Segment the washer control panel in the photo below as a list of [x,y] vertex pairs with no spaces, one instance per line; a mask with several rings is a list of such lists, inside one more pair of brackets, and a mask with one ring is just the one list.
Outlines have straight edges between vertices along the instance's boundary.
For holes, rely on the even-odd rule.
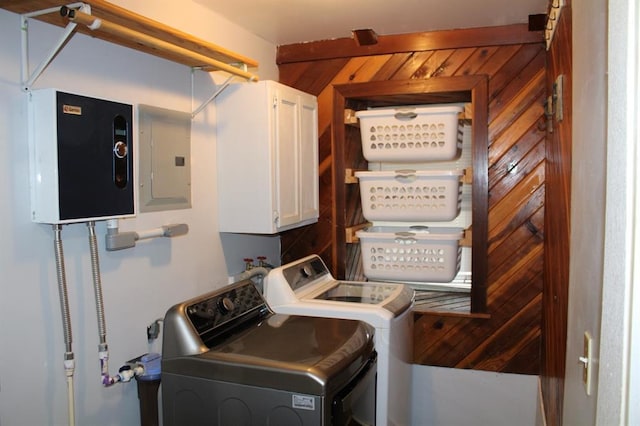
[[324,277],[329,274],[328,269],[320,257],[314,255],[313,257],[301,263],[297,263],[283,269],[283,274],[290,287],[295,291],[314,281]]
[[226,287],[222,291],[206,294],[203,298],[188,305],[185,310],[187,317],[204,343],[210,346],[212,338],[240,324],[250,320],[260,319],[269,314],[270,310],[262,296],[251,280],[244,280]]

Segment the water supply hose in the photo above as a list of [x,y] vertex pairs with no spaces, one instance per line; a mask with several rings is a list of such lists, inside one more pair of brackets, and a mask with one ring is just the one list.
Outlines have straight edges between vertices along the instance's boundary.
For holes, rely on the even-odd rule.
[[95,222],[88,222],[87,226],[89,230],[89,241],[93,282],[95,297],[96,309],[100,344],[106,344],[106,331],[101,281],[97,244],[97,240],[95,230]]
[[71,369],[71,373],[65,366],[67,373],[67,396],[68,402],[69,422],[69,426],[75,426],[75,417],[74,410],[75,412],[74,393],[74,386],[73,373],[73,369]]
[[106,339],[106,330],[100,271],[97,241],[95,230],[95,222],[91,221],[86,224],[89,230],[89,242],[93,282],[95,298],[98,327],[99,337],[99,344],[98,348],[101,370],[101,381],[104,386],[109,386],[121,380],[118,375],[112,377],[109,375],[108,360],[109,356],[108,351],[108,347]]
[[239,281],[241,280],[250,279],[257,277],[257,281],[256,286],[261,293],[264,293],[264,279],[268,274],[270,270],[265,267],[259,266],[244,271],[236,276],[235,279]]
[[72,336],[70,314],[66,281],[66,277],[63,248],[61,236],[61,225],[57,224],[53,225],[54,235],[54,242],[57,282],[60,302],[65,346],[64,363],[65,372],[67,381],[69,426],[75,426],[75,421],[74,385],[73,378],[75,366],[74,354],[72,348]]

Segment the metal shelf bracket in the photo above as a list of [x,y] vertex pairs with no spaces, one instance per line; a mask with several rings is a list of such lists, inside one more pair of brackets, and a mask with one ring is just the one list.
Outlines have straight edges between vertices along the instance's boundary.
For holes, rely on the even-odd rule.
[[[235,76],[230,74],[224,82],[216,86],[215,92],[205,101],[197,108],[191,113],[191,119],[195,118],[208,104],[215,100],[217,96],[221,93],[228,87],[232,80]],[[192,101],[195,97],[194,82],[194,78],[193,73],[195,69],[192,69],[192,80],[191,95]]]
[[[215,53],[219,53],[238,60],[238,62],[221,60],[211,54],[203,55],[198,49],[181,47],[182,45],[174,40],[187,40],[189,36],[142,17],[134,16],[125,10],[109,6],[111,12],[127,17],[128,22],[140,22],[154,30],[142,32],[132,29],[127,24],[109,22],[91,14],[91,5],[83,2],[77,2],[64,6],[47,8],[21,14],[21,86],[24,91],[30,91],[35,82],[73,35],[78,24],[86,25],[90,30],[109,36],[115,36],[134,41],[144,48],[137,50],[147,51],[151,48],[155,51],[170,52],[180,58],[171,60],[191,66],[192,74],[191,79],[192,119],[228,87],[234,77],[241,77],[249,81],[257,81],[258,77],[248,71],[250,64],[257,66],[257,62],[201,41],[195,40],[197,46],[204,46]],[[37,18],[54,13],[58,13],[69,20],[58,39],[35,69],[31,72],[29,62],[29,18]],[[221,84],[216,86],[215,92],[199,107],[193,110],[194,90],[194,70],[201,70],[207,72],[222,71],[231,75]],[[175,39],[168,42],[165,38],[158,38],[153,31],[171,35]],[[96,1],[93,2],[96,9],[96,16],[107,5]],[[111,41],[108,37],[101,38]],[[199,66],[193,66],[194,61]]]
[[[204,109],[207,105],[213,101],[229,86],[235,75],[229,75],[227,79],[221,84],[216,86],[215,92],[205,101],[197,108],[191,113],[192,119]],[[233,64],[230,64],[240,69],[245,72],[247,72],[248,68],[247,64],[241,63],[237,63]],[[193,74],[195,70],[197,70],[200,68],[192,68],[192,79],[191,96],[193,101],[195,95]],[[253,82],[258,81],[254,77],[247,80]]]
[[[28,19],[59,11],[60,7],[55,7],[23,14],[20,16],[21,20],[21,83],[23,91],[29,91],[31,87],[44,71],[65,44],[73,34],[77,24],[73,22],[68,23],[57,41],[34,70],[32,74],[30,71],[29,60],[29,54]],[[79,8],[84,12],[90,14],[90,6],[84,3],[80,2],[71,4],[67,7]]]

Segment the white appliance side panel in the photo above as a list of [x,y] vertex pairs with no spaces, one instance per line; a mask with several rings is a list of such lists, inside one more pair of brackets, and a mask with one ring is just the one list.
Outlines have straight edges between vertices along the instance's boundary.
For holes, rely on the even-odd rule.
[[59,221],[58,201],[59,197],[58,188],[58,169],[54,161],[50,161],[51,158],[57,158],[57,144],[55,139],[57,134],[56,115],[56,89],[45,89],[28,92],[28,111],[30,166],[31,202],[31,219],[36,222],[55,223]]
[[273,169],[275,162],[272,148],[274,133],[272,122],[273,107],[270,103],[272,87],[263,82],[232,85],[223,91],[216,101],[217,127],[217,178],[219,213],[219,232],[253,232],[257,233],[276,232],[272,216],[263,212],[273,212],[275,204]]

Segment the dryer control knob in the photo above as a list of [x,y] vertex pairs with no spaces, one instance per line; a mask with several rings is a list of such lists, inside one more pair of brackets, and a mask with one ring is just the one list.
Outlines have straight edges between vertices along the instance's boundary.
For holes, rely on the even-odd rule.
[[228,297],[223,297],[218,300],[218,307],[219,311],[223,314],[225,314],[231,311],[235,308],[235,306],[232,300]]

